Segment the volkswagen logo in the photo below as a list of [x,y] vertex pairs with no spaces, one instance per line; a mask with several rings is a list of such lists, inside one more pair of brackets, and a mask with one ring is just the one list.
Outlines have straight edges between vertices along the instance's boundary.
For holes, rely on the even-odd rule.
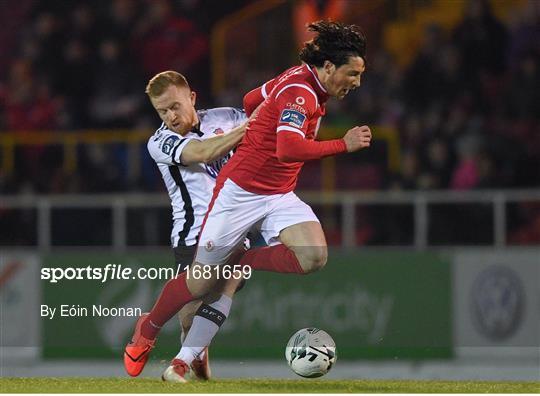
[[493,341],[502,341],[513,335],[519,327],[522,319],[524,309],[525,301],[522,282],[516,272],[507,267],[503,266],[494,265],[485,269],[478,275],[473,284],[471,292],[471,300],[473,320],[478,331]]

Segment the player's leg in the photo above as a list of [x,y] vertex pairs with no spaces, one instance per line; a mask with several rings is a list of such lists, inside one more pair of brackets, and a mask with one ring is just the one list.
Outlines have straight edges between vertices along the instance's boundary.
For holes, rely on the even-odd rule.
[[165,284],[160,295],[149,314],[142,315],[137,321],[132,339],[126,346],[124,352],[124,366],[128,374],[132,376],[138,376],[142,371],[148,360],[150,353],[154,346],[156,338],[163,325],[175,315],[188,303],[195,300],[204,298],[215,286],[218,280],[218,274],[214,271],[209,271],[208,276],[201,276],[204,270],[200,264],[194,263],[190,268]]
[[185,376],[189,371],[190,366],[198,379],[208,379],[210,376],[209,366],[204,367],[204,358],[200,359],[201,354],[208,354],[208,346],[228,316],[232,303],[232,299],[236,291],[242,280],[233,278],[225,279],[222,274],[222,285],[220,288],[219,294],[211,299],[207,296],[206,300],[199,308],[195,314],[192,325],[183,343],[181,350],[164,372],[161,378],[165,381],[176,382],[186,382]]
[[[245,273],[234,267],[238,262],[244,252],[249,249],[250,243],[246,238],[243,245],[237,249],[231,260],[231,264],[227,265],[227,269],[222,274],[218,292],[209,294],[206,298],[203,305],[197,304],[197,311],[192,310],[195,308],[194,302],[188,304],[181,310],[185,310],[185,316],[188,320],[192,316],[192,322],[183,322],[186,337],[182,341],[182,348],[176,357],[172,360],[171,365],[163,372],[162,379],[166,381],[179,382],[185,382],[186,368],[188,364],[197,379],[206,380],[210,378],[211,372],[208,360],[208,346],[229,313],[232,301],[233,295],[242,288],[247,278],[243,279]],[[220,317],[224,319],[220,321],[212,320],[212,317]],[[191,327],[188,332],[188,324]]]
[[[209,355],[208,346],[205,345],[207,338],[212,338],[216,331],[214,322],[210,321],[201,315],[201,311],[208,311],[208,309],[218,310],[224,315],[229,313],[232,300],[232,294],[230,288],[224,288],[220,286],[221,291],[211,293],[203,300],[196,300],[186,304],[179,312],[180,325],[182,330],[181,343],[181,347],[175,359],[184,359],[190,362],[190,367],[195,378],[201,380],[208,380],[211,376],[211,371],[209,363]],[[165,381],[175,380],[176,374],[173,372],[162,376]],[[221,298],[222,292],[227,294],[231,299],[227,298]],[[187,337],[192,327],[194,329],[190,338]],[[210,306],[205,308],[203,304]],[[185,358],[186,354],[189,358]]]
[[294,193],[289,193],[282,196],[278,196],[273,199],[270,211],[262,222],[260,229],[262,234],[269,246],[249,250],[243,257],[240,264],[250,266],[253,270],[272,271],[270,272],[305,274],[318,270],[325,265],[327,258],[327,245],[321,225],[310,207],[299,199]]
[[242,217],[242,213],[251,210],[250,206],[244,209],[235,195],[237,186],[228,180],[223,183],[216,184],[213,197],[208,209],[199,238],[195,261],[188,270],[166,283],[159,297],[147,318],[141,323],[141,335],[150,340],[155,339],[161,327],[187,303],[205,296],[215,287],[219,274],[211,267],[226,263],[234,250],[243,240],[251,224],[245,224],[252,219],[248,216]]
[[[195,320],[195,331],[199,331],[200,325],[195,318],[200,307],[204,304],[210,304],[220,298],[211,293],[203,300],[196,300],[188,303],[182,308],[178,314],[182,331],[181,340],[181,345],[178,354],[172,361],[171,366],[173,366],[174,360],[179,356],[182,349],[186,343],[186,339]],[[194,359],[190,366],[194,377],[201,380],[209,380],[211,376],[211,371],[209,361],[209,355],[208,348],[204,348]],[[169,367],[162,373],[162,378],[164,381],[183,382],[183,379],[178,380],[178,376],[173,367]]]
[[181,330],[181,343],[183,343],[187,334],[191,328],[194,316],[200,306],[204,302],[201,300],[195,300],[188,303],[179,311],[178,316],[180,324]]
[[328,254],[326,240],[320,222],[310,221],[308,222],[302,222],[288,227],[282,230],[279,235],[279,240],[287,247],[293,251],[300,265],[306,274],[319,270],[326,264]]
[[[196,300],[186,304],[180,311],[179,314],[180,323],[182,331],[181,334],[181,344],[180,351],[191,328],[193,323],[193,321],[199,308],[204,303],[200,300]],[[190,366],[195,378],[202,380],[208,380],[211,376],[211,371],[209,361],[209,355],[208,346],[199,353]],[[210,302],[206,301],[204,302],[209,303]]]
[[[219,198],[211,205],[200,236],[194,266],[205,272],[208,267],[213,269],[220,268],[218,279],[223,281],[215,290],[219,290],[223,297],[232,298],[236,290],[242,287],[244,279],[230,276],[231,270],[228,277],[222,272],[226,264],[233,265],[238,264],[242,255],[249,246],[249,242],[245,243],[246,237],[251,228],[266,215],[267,197],[255,194],[244,190],[230,180],[225,180]],[[189,286],[191,291],[193,282],[189,278]],[[198,291],[195,284],[193,288],[194,292]],[[214,275],[219,272],[211,270]]]
[[[187,270],[194,260],[196,251],[196,245],[188,246],[184,246],[177,243],[179,238],[176,233],[173,237],[173,244],[177,246],[173,248],[174,257],[176,265],[174,269],[176,274],[179,274]],[[181,338],[181,343],[182,343],[191,325],[195,313],[202,302],[201,300],[195,300],[185,305],[178,314],[181,329],[182,333]]]
[[211,272],[207,278],[199,277],[202,270],[202,265],[194,264],[186,271],[175,278],[168,281],[165,285],[159,297],[147,318],[143,323],[141,328],[141,332],[143,336],[151,340],[155,339],[163,325],[182,309],[184,305],[194,300],[204,298],[215,286],[218,280],[217,275]]
[[[181,338],[180,349],[184,342],[186,337],[192,325],[195,314],[203,302],[202,300],[195,300],[188,303],[182,308],[178,314],[181,330]],[[184,272],[194,260],[196,249],[196,245],[190,246],[184,246],[180,245],[173,249],[177,268],[175,270],[179,273]],[[196,378],[204,380],[209,380],[211,373],[209,362],[209,354],[205,349],[192,364],[191,367]]]
[[143,314],[138,320],[136,324],[134,333],[131,340],[126,346],[124,352],[124,366],[128,374],[132,376],[138,376],[142,371],[154,346],[157,335],[164,324],[179,312],[184,305],[194,300],[204,297],[214,286],[217,281],[217,277],[212,277],[209,279],[189,279],[192,281],[189,287],[187,281],[188,277],[193,277],[192,268],[175,278],[170,280],[165,285],[160,295],[153,308],[149,314]]
[[[155,339],[162,326],[169,320],[187,303],[195,299],[203,297],[215,287],[219,276],[219,272],[212,269],[227,262],[230,258],[235,248],[241,245],[248,231],[265,214],[260,211],[261,206],[265,208],[264,198],[243,190],[231,181],[227,180],[220,185],[216,185],[213,198],[201,232],[196,261],[189,270],[166,283],[159,297],[151,311],[146,317],[141,317],[137,323],[134,335],[125,350],[124,361],[127,373],[136,377],[142,370],[154,345]],[[230,301],[224,304],[230,306]]]

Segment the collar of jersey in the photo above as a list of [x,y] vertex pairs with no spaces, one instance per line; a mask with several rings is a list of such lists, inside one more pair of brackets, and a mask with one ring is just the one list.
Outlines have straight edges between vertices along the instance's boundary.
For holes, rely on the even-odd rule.
[[189,132],[198,135],[199,137],[203,136],[204,133],[200,130],[200,122],[192,128]]
[[311,84],[318,96],[321,103],[323,103],[327,101],[329,97],[329,95],[326,89],[324,88],[317,75],[315,67],[311,68],[309,65],[305,64],[305,68],[309,71],[312,76],[314,83]]

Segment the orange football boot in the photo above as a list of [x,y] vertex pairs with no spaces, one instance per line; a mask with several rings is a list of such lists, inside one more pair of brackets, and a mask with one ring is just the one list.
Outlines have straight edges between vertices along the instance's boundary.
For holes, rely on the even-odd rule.
[[155,344],[155,340],[150,340],[141,335],[141,328],[142,324],[149,314],[145,313],[141,315],[136,324],[133,336],[131,340],[126,346],[124,352],[124,366],[127,373],[131,376],[136,377],[143,371],[145,365],[149,359],[149,355]]

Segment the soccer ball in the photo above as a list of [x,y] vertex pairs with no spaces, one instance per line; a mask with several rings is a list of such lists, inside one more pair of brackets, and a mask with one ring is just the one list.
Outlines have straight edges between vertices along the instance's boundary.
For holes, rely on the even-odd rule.
[[285,353],[286,360],[293,371],[300,376],[308,378],[314,378],[322,376],[326,374],[336,362],[336,346],[334,341],[330,335],[324,331],[316,328],[304,328],[294,333],[288,342]]

